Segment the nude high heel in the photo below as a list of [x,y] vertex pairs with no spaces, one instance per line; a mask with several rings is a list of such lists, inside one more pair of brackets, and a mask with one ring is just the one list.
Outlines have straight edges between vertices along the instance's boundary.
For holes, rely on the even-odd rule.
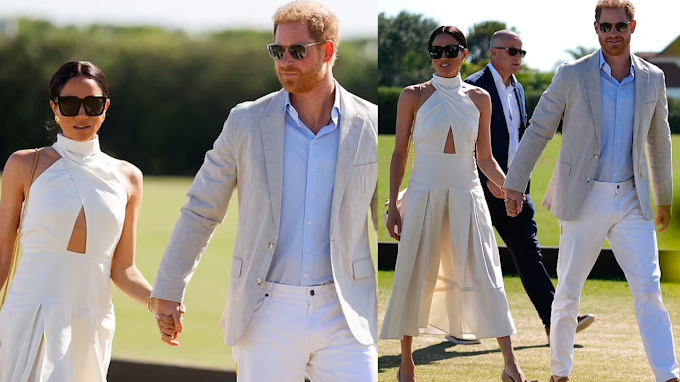
[[[501,378],[502,382],[517,382],[511,377],[510,377],[504,369],[502,372]],[[535,380],[534,380],[530,382],[539,382]],[[523,382],[527,382],[526,379],[525,381],[521,381]]]

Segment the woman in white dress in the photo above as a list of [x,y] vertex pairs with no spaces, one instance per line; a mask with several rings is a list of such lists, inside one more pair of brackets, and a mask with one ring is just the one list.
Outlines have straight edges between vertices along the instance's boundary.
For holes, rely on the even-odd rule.
[[[0,312],[0,382],[105,382],[110,361],[115,322],[110,285],[111,280],[125,293],[147,308],[152,287],[135,266],[136,227],[142,199],[142,173],[133,164],[107,156],[100,150],[98,133],[110,103],[108,83],[101,70],[89,62],[67,62],[52,77],[49,89],[50,102],[59,131],[55,145],[37,150],[19,150],[8,159],[3,173],[0,206],[0,285],[6,284],[23,204],[30,189],[20,238],[24,254]],[[37,155],[34,178],[30,175]]]
[[[491,181],[502,187],[506,177],[492,156],[490,140],[491,99],[486,90],[461,82],[460,68],[468,53],[466,39],[458,27],[437,28],[431,35],[428,48],[436,74],[426,84],[406,87],[399,98],[395,149],[391,161],[390,200],[387,224],[390,235],[400,241],[393,289],[380,337],[401,340],[402,359],[397,378],[402,382],[415,382],[415,367],[412,355],[412,338],[421,334],[446,334],[459,338],[497,338],[504,358],[503,381],[518,382],[525,381],[509,336],[516,333],[505,293],[497,246],[488,210],[477,172],[477,165]],[[408,158],[409,142],[412,138],[416,156],[401,215],[396,202]]]

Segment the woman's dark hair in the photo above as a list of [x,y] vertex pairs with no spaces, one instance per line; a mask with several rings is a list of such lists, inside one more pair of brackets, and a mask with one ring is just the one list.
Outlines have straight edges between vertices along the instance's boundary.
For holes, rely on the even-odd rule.
[[[52,77],[49,84],[49,100],[51,101],[60,95],[61,90],[70,79],[77,77],[82,77],[90,79],[96,82],[102,91],[102,95],[109,98],[109,84],[102,70],[89,61],[72,61],[64,64],[58,69]],[[51,132],[56,133],[61,132],[61,127],[52,120],[48,120],[47,127]]]
[[429,41],[428,46],[432,46],[432,44],[436,36],[445,33],[450,35],[456,39],[459,44],[467,48],[467,41],[462,31],[460,31],[457,27],[453,26],[440,26],[432,32]]

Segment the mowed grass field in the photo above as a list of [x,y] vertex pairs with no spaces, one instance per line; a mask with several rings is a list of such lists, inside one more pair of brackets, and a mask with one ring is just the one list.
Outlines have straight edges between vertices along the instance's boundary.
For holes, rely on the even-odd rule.
[[[622,281],[587,280],[581,300],[581,312],[595,314],[596,320],[591,327],[576,336],[572,380],[580,382],[622,381],[627,382],[654,382],[653,374],[646,358],[635,316],[633,301],[627,283]],[[438,382],[480,382],[499,381],[503,363],[496,339],[484,339],[481,345],[455,346],[440,336],[427,335],[415,338],[413,347],[417,381]],[[540,382],[546,382],[550,377],[550,356],[548,343],[542,324],[519,279],[515,277],[505,278],[505,285],[512,314],[519,334],[513,336],[513,343],[521,366],[528,380],[536,379]],[[400,362],[400,346],[398,340],[379,340],[379,382],[393,382]],[[676,356],[680,358],[680,284],[662,283],[663,299],[671,317],[676,348]],[[379,276],[379,324],[382,325],[391,290],[394,273],[380,271]]]
[[[231,263],[236,235],[238,211],[238,198],[235,192],[229,207],[226,219],[217,229],[188,287],[184,302],[187,307],[184,332],[179,339],[181,346],[171,347],[161,342],[154,319],[153,314],[127,297],[112,284],[117,323],[113,347],[113,357],[140,362],[158,363],[205,368],[235,370],[231,349],[224,344],[223,334],[218,325],[228,294]],[[187,199],[185,195],[192,182],[192,178],[163,178],[145,177],[143,206],[140,215],[136,260],[138,267],[149,281],[153,284],[163,254],[180,211]],[[377,264],[377,247],[373,246],[374,260]],[[375,243],[372,226],[368,230]]]
[[[557,162],[561,143],[561,135],[557,134],[549,143],[544,153],[540,159],[532,175],[531,182],[531,196],[536,207],[535,219],[537,223],[539,242],[542,246],[557,246],[559,242],[559,227],[556,218],[545,208],[541,205]],[[387,208],[381,206],[389,197],[390,167],[391,158],[394,148],[394,135],[379,135],[379,197],[382,213],[386,212]],[[659,248],[666,249],[680,249],[680,218],[676,212],[674,228],[658,235]],[[674,179],[674,190],[676,205],[680,200],[680,135],[672,135],[674,153],[673,157]],[[379,241],[395,241],[390,238],[385,227],[381,225],[379,235]],[[412,165],[409,160],[406,174],[400,190],[407,187]],[[497,235],[498,245],[504,245],[502,239]],[[412,158],[412,152],[408,157]]]
[[[147,362],[220,369],[234,369],[235,365],[230,348],[224,344],[223,334],[218,325],[228,292],[233,247],[236,236],[238,201],[235,193],[225,220],[217,229],[188,287],[184,302],[188,310],[184,319],[185,329],[179,339],[181,346],[173,348],[161,342],[152,313],[135,303],[112,285],[116,310],[117,326],[113,348],[113,358]],[[192,182],[192,178],[160,178],[146,177],[144,183],[144,196],[138,231],[137,266],[152,284],[181,207],[187,200],[185,195]]]
[[[647,362],[635,316],[633,300],[626,281],[587,280],[581,301],[581,313],[594,313],[597,317],[594,324],[576,337],[574,379],[583,382],[599,382],[607,380],[630,381],[654,381],[651,370]],[[444,340],[443,336],[422,336],[414,339],[414,356],[418,381],[443,382],[498,381],[502,370],[502,357],[495,339],[483,340],[481,345],[467,346],[456,346]],[[529,380],[547,381],[550,376],[550,359],[549,348],[543,326],[518,277],[505,277],[505,285],[512,313],[518,332],[512,339],[523,370]],[[557,219],[541,205],[559,154],[561,136],[557,135],[549,144],[533,173],[531,194],[537,209],[536,217],[540,244],[544,246],[557,246],[559,242]],[[379,340],[379,382],[393,382],[400,362],[400,346],[397,340]],[[382,203],[389,197],[389,167],[394,144],[394,136],[379,136],[379,196]],[[680,344],[680,284],[662,283],[663,299],[671,316],[676,347]],[[379,275],[379,324],[382,324],[391,292],[394,273],[381,271]],[[676,207],[673,228],[658,236],[659,248],[680,249],[680,225]],[[673,137],[674,153],[674,185],[676,206],[680,202],[680,135]],[[381,241],[393,241],[382,226],[378,235]],[[409,162],[404,182],[400,189],[406,188],[411,167]],[[680,258],[677,263],[667,270],[680,273]],[[680,348],[676,348],[677,357],[680,358]],[[504,244],[497,234],[499,245]]]

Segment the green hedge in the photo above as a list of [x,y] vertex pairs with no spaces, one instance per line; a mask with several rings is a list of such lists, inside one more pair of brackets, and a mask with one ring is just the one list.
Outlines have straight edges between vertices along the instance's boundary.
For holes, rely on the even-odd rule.
[[[402,88],[378,87],[378,93],[379,115],[379,134],[395,134],[397,104]],[[669,108],[669,121],[672,134],[680,134],[680,100],[668,98]],[[526,93],[526,103],[528,118],[531,118],[534,110],[543,92],[536,91]]]
[[379,134],[387,134],[391,135],[395,134],[397,103],[402,89],[394,87],[378,87],[379,127]]
[[[270,31],[228,31],[197,35],[169,31],[159,28],[92,26],[80,28],[55,26],[50,23],[30,20],[18,20],[15,34],[0,34],[0,170],[10,154],[18,149],[43,146],[52,143],[45,128],[46,121],[53,118],[47,98],[47,87],[51,76],[62,63],[72,60],[90,60],[106,73],[111,89],[111,106],[100,134],[102,149],[110,155],[132,162],[148,175],[193,175],[202,163],[205,154],[219,134],[231,108],[240,102],[256,99],[281,87],[275,73],[275,67],[265,48],[272,39]],[[377,38],[342,41],[338,49],[338,60],[332,73],[347,90],[373,102],[377,102]]]

